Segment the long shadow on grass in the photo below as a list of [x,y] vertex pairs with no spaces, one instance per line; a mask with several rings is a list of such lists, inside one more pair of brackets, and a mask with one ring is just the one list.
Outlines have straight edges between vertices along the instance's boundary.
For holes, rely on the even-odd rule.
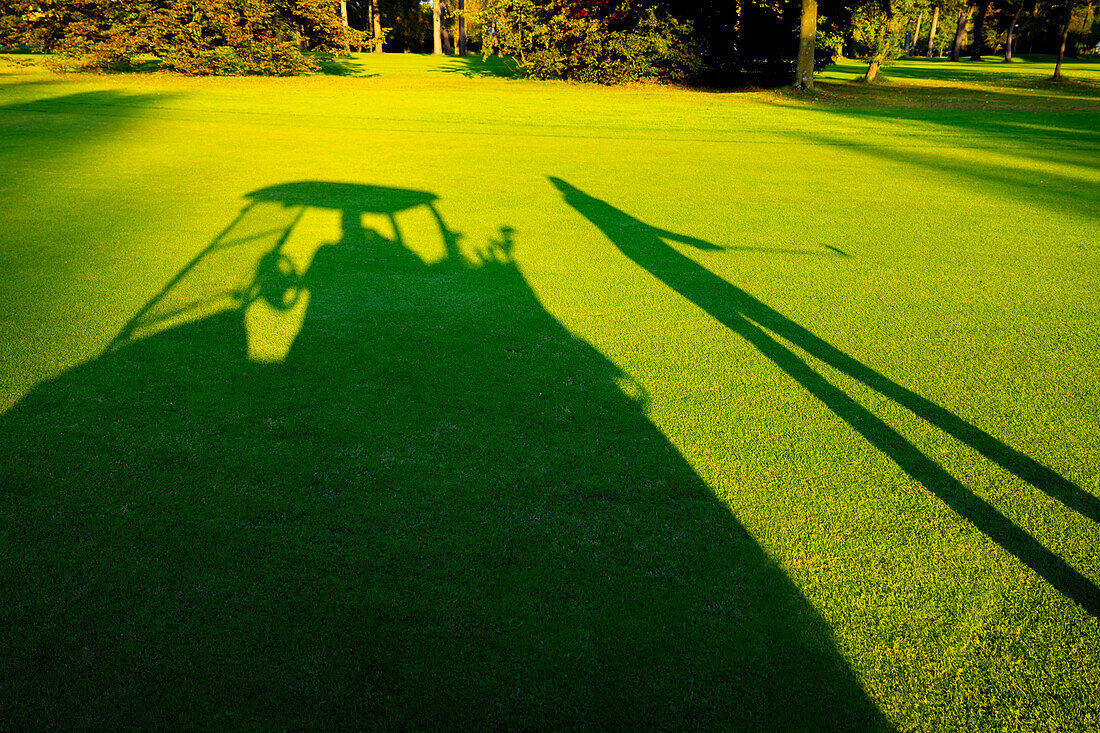
[[[963,89],[905,90],[902,96],[897,91],[865,90],[849,98],[871,106],[823,105],[815,108],[825,123],[817,132],[798,133],[803,139],[816,145],[831,147],[929,171],[944,173],[996,194],[1007,194],[1029,205],[1039,204],[1052,210],[1092,216],[1100,205],[1100,188],[1095,184],[1100,165],[1100,130],[1096,122],[1100,98],[1068,106],[1054,94],[1023,97],[1009,92],[977,92]],[[880,125],[891,132],[892,139],[867,136],[859,140],[827,131],[850,121]],[[919,95],[928,102],[922,105],[900,104],[898,99]],[[917,124],[912,127],[898,126],[899,121]],[[994,152],[983,160],[981,150]],[[970,151],[961,158],[958,151]]]
[[[925,81],[993,83],[1004,86],[1032,86],[1037,82],[1045,84],[1053,72],[1056,56],[1033,55],[1029,56],[1016,56],[1013,63],[1005,64],[1002,57],[986,56],[982,62],[961,61],[952,62],[945,58],[928,59],[924,58],[909,58],[903,63],[890,65],[885,69],[889,79],[909,79]],[[1075,72],[1084,71],[1087,79],[1094,78],[1100,67],[1095,61],[1084,61],[1077,59],[1064,59],[1064,73],[1072,80]],[[867,62],[846,59],[835,67],[840,71],[861,75],[866,71]]]
[[654,228],[556,178],[550,178],[569,204],[598,227],[625,255],[746,340],[948,506],[1094,616],[1100,615],[1100,588],[972,492],[890,426],[823,377],[779,339],[786,340],[815,358],[872,388],[1034,486],[1095,521],[1100,521],[1100,500],[1054,472],[936,404],[895,383],[673,249],[662,240],[666,237],[702,249],[720,249],[708,242]]
[[[1063,161],[1076,162],[1076,156],[1068,156],[1062,148],[1095,150],[1100,140],[1100,129],[1096,122],[1096,113],[1100,105],[1100,92],[1095,99],[1069,99],[1041,88],[1028,94],[1001,87],[996,91],[949,87],[924,88],[904,85],[887,87],[831,85],[823,81],[823,88],[831,88],[844,104],[816,106],[815,110],[850,117],[888,127],[900,120],[938,125],[943,132],[960,131],[976,143],[1009,150],[1015,154],[1028,152],[1032,146],[1042,152],[1044,146],[1060,146],[1054,152]],[[923,130],[915,136],[921,145],[928,147],[950,146],[957,141],[942,135],[929,135]]]
[[1072,158],[1067,152],[1063,160],[1057,161],[1047,152],[1022,152],[1020,156],[1064,165],[1069,164],[1082,168],[1081,172],[1057,172],[1051,169],[1041,170],[1025,165],[1013,165],[994,160],[979,162],[958,160],[955,150],[914,145],[891,145],[841,136],[808,132],[799,134],[803,139],[816,145],[829,147],[944,175],[955,180],[967,181],[975,189],[995,195],[1009,195],[1026,205],[1041,205],[1053,211],[1063,211],[1087,217],[1093,216],[1100,208],[1100,191],[1095,174],[1089,175],[1087,169],[1100,170],[1100,151],[1092,157],[1094,163],[1082,158]]
[[[105,118],[119,118],[140,117],[152,103],[170,100],[174,95],[133,94],[116,90],[87,91],[5,105],[0,110],[6,113],[31,113],[43,115],[78,115],[82,117],[79,124],[85,133],[100,132]],[[33,81],[21,84],[26,87],[44,87],[54,82]]]
[[[39,167],[51,159],[124,132],[127,126],[146,115],[151,105],[171,100],[176,95],[133,94],[115,90],[87,91],[22,101],[0,106],[0,163],[6,166],[9,175],[14,171]],[[6,88],[16,87],[19,93],[47,90],[60,82],[52,80],[34,80],[2,84]]]
[[[403,728],[641,728],[874,729],[889,727],[834,647],[827,625],[645,415],[644,400],[621,372],[544,310],[512,259],[513,231],[506,229],[471,254],[439,216],[432,193],[305,181],[255,192],[237,219],[136,315],[105,355],[38,388],[0,419],[0,573],[3,579],[0,673],[9,694],[4,727],[66,727],[92,720],[99,726]],[[302,215],[331,216],[333,242],[302,249]]]

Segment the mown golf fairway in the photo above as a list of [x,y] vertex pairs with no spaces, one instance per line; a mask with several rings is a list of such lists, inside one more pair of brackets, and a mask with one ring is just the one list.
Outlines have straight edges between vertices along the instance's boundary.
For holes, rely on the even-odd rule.
[[498,727],[1100,729],[1100,62],[1066,64],[1070,84],[1047,85],[1051,63],[898,63],[883,86],[855,85],[858,62],[829,68],[812,100],[772,92],[720,93],[655,87],[611,88],[519,81],[478,60],[359,56],[324,75],[292,79],[189,79],[158,75],[59,76],[0,56],[0,696],[0,727]]

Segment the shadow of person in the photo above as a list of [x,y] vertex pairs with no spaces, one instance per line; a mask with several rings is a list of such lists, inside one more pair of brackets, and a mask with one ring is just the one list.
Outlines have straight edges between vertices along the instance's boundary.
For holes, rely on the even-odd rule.
[[[444,257],[429,264],[395,224],[391,232],[363,225],[364,214],[399,217],[436,197],[392,189],[311,182],[269,189],[251,199],[289,208],[247,206],[248,234],[231,227],[142,312],[106,354],[33,391],[0,419],[0,471],[4,478],[2,571],[5,582],[2,676],[16,693],[5,723],[212,726],[218,723],[296,727],[689,728],[880,729],[889,727],[835,648],[827,625],[645,415],[643,400],[623,393],[628,378],[587,344],[576,339],[543,308],[512,259],[512,231],[504,230],[476,254],[459,254],[456,235],[438,218]],[[282,362],[250,363],[245,310],[260,299],[292,307],[309,302],[298,334]],[[302,275],[280,262],[297,207],[340,211],[340,239],[318,249]],[[250,286],[224,286],[207,263],[264,235],[275,242],[253,258]],[[219,311],[164,306],[171,293],[199,279],[218,293]]]
[[629,258],[758,349],[763,354],[945,504],[1091,614],[1100,616],[1100,593],[1095,584],[1008,519],[921,452],[902,435],[814,370],[807,362],[771,335],[779,336],[819,360],[872,388],[936,427],[978,451],[992,461],[1089,518],[1100,521],[1100,502],[1094,497],[1046,467],[1001,442],[938,405],[893,382],[672,248],[663,240],[670,239],[703,249],[719,249],[711,243],[652,227],[552,176],[549,181],[563,194],[564,200],[603,232]]

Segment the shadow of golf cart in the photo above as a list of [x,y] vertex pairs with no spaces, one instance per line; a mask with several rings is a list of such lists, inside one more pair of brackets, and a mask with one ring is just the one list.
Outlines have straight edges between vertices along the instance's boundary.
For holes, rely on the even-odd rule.
[[[364,249],[386,248],[386,255],[417,256],[423,261],[458,260],[458,235],[448,227],[436,206],[437,195],[424,191],[334,182],[301,181],[262,188],[245,195],[248,202],[233,221],[132,318],[109,345],[109,351],[181,325],[227,311],[241,312],[249,335],[249,359],[259,362],[281,362],[302,324],[308,305],[309,268],[318,249],[329,243]],[[333,214],[338,220],[339,242],[326,242],[334,230]]]

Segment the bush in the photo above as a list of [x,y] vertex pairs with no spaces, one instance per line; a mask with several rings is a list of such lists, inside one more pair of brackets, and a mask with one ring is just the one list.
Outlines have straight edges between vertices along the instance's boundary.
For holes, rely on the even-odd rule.
[[334,50],[345,46],[349,40],[331,2],[327,0],[91,0],[40,0],[32,4],[22,0],[0,0],[9,4],[20,3],[20,13],[9,13],[0,33],[6,39],[16,37],[45,51],[61,54],[61,64],[69,68],[124,71],[133,67],[133,59],[150,55],[161,58],[162,68],[184,74],[236,75],[241,74],[283,75],[302,73],[317,67],[289,41],[300,28],[313,48]]
[[562,0],[537,5],[527,0],[490,0],[477,15],[479,21],[493,30],[482,37],[484,55],[496,53],[515,57],[528,75],[537,78],[552,78],[609,84],[651,79],[678,80],[695,73],[699,55],[694,47],[691,25],[653,8],[634,10],[630,3],[620,2],[596,12]]
[[186,75],[214,75],[227,76],[251,74],[273,76],[287,76],[306,72],[318,68],[314,60],[300,53],[294,45],[287,43],[275,43],[250,46],[247,57],[234,47],[225,46],[188,53],[174,48],[162,58],[162,68]]

